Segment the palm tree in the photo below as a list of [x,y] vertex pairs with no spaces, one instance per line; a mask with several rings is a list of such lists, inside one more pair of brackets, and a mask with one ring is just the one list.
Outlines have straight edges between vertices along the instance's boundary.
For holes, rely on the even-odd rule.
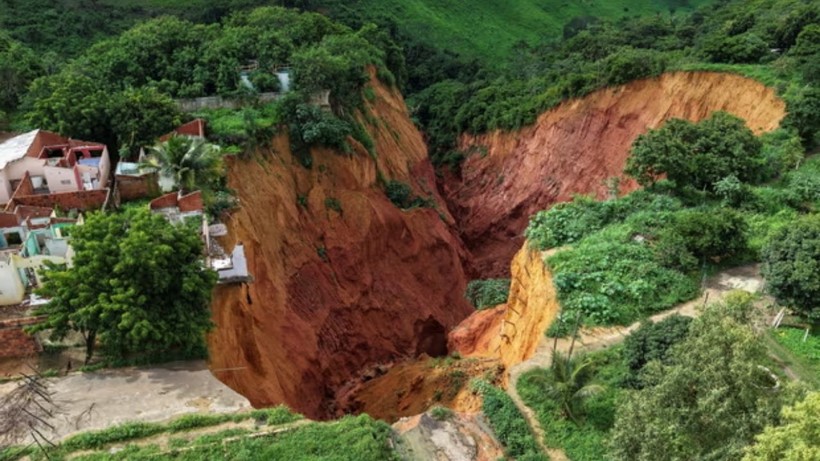
[[149,149],[149,154],[144,163],[157,168],[164,174],[174,179],[177,186],[184,192],[188,192],[198,189],[207,188],[222,175],[222,165],[219,146],[208,143],[205,139],[182,136],[174,136],[169,139]]
[[549,374],[544,381],[544,390],[547,395],[558,404],[564,417],[569,417],[575,424],[580,424],[579,418],[583,412],[583,403],[586,399],[603,391],[604,387],[600,385],[590,383],[594,377],[593,361],[582,356],[573,358],[560,352],[554,352]]

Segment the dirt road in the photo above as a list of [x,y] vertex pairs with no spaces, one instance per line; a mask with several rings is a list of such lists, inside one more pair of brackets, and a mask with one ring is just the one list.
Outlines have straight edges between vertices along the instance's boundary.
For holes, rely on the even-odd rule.
[[[76,432],[104,428],[128,421],[156,422],[170,419],[188,413],[224,413],[251,409],[247,400],[214,378],[203,361],[170,364],[154,368],[125,368],[86,373],[75,373],[67,376],[47,379],[59,412],[50,422],[56,427],[49,435],[54,442]],[[0,383],[0,398],[17,386],[16,382]]]

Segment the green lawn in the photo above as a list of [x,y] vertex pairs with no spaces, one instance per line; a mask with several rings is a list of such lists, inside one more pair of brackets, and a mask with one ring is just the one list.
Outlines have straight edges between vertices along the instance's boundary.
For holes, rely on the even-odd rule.
[[820,387],[820,335],[817,330],[811,332],[804,343],[803,338],[806,330],[789,327],[782,327],[769,332],[769,336],[776,344],[769,346],[773,353],[779,357],[790,370],[804,380],[816,387]]

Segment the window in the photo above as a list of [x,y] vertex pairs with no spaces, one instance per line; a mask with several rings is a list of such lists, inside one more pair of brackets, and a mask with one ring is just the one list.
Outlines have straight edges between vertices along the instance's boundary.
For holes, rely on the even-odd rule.
[[65,185],[71,185],[72,183],[73,182],[69,179],[62,179],[64,180],[60,180],[60,184]]
[[10,246],[17,245],[21,245],[22,243],[22,238],[19,232],[12,232],[10,233],[3,234],[8,245]]

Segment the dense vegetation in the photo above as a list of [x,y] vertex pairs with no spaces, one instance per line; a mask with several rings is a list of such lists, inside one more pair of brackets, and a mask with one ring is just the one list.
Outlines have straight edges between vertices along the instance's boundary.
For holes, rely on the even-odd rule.
[[[281,101],[266,124],[259,126],[253,109],[246,110],[242,137],[264,142],[273,134],[264,128],[277,124],[288,124],[296,147],[301,149],[316,144],[347,150],[346,139],[350,134],[367,146],[368,135],[353,119],[363,100],[362,90],[370,78],[366,66],[375,65],[379,78],[392,85],[395,81],[386,61],[401,69],[404,61],[391,55],[390,38],[370,25],[355,32],[320,15],[281,8],[268,7],[230,14],[219,24],[194,23],[172,16],[164,16],[138,24],[115,37],[99,41],[70,61],[47,72],[42,58],[23,45],[0,35],[0,67],[10,76],[0,96],[0,107],[8,112],[23,109],[16,123],[56,131],[76,138],[99,141],[121,150],[123,155],[132,155],[178,124],[182,117],[172,99],[214,95],[243,99],[252,104],[256,92],[279,90],[279,81],[272,71],[289,66],[293,90]],[[326,112],[310,102],[326,90],[331,112]],[[247,69],[246,80],[241,71]]]
[[799,220],[787,228],[781,229],[773,236],[763,252],[764,272],[768,282],[770,292],[782,303],[790,307],[815,324],[820,323],[820,272],[820,215],[813,215]]
[[[801,400],[805,390],[802,386],[788,383],[770,370],[770,361],[759,331],[752,327],[754,298],[739,291],[727,297],[725,302],[708,306],[700,317],[694,320],[671,318],[653,325],[646,325],[628,337],[624,345],[569,360],[591,373],[583,378],[562,373],[561,366],[534,370],[520,377],[518,389],[523,399],[536,413],[545,433],[545,442],[562,448],[572,460],[629,459],[656,459],[659,452],[672,459],[740,459],[747,450],[760,453],[788,449],[805,449],[801,439],[811,440],[811,433],[795,435],[793,442],[783,441],[765,448],[750,448],[756,434],[781,432],[780,408]],[[569,417],[563,406],[566,399],[552,390],[566,387],[572,389],[597,388],[595,392],[586,391],[575,394],[575,418]],[[632,370],[639,364],[641,371],[636,375]],[[667,337],[661,332],[673,332]],[[786,427],[795,422],[785,421]]]
[[200,357],[204,355],[204,334],[211,326],[209,302],[211,291],[216,281],[216,273],[202,266],[202,243],[197,232],[200,223],[173,225],[162,216],[141,208],[118,213],[91,213],[83,224],[72,229],[72,247],[75,253],[72,267],[54,267],[45,271],[43,284],[37,293],[51,300],[36,312],[49,317],[34,327],[34,331],[49,330],[53,339],[63,339],[71,330],[83,334],[86,347],[86,364],[91,359],[98,341],[106,357],[116,361],[134,357],[157,357],[175,353],[182,357]]
[[809,45],[820,17],[820,9],[815,2],[796,0],[722,2],[707,5],[690,14],[669,16],[665,15],[636,17],[614,20],[610,18],[589,18],[577,21],[560,40],[518,47],[509,69],[502,72],[454,73],[444,74],[411,98],[419,121],[425,128],[434,154],[439,161],[447,159],[455,145],[456,136],[465,131],[477,133],[495,129],[515,129],[533,122],[538,114],[568,98],[585,95],[596,89],[658,74],[666,70],[705,68],[765,74],[787,100],[790,114],[786,124],[796,130],[807,144],[811,144],[819,123],[817,90],[809,86],[816,81],[817,43]]

